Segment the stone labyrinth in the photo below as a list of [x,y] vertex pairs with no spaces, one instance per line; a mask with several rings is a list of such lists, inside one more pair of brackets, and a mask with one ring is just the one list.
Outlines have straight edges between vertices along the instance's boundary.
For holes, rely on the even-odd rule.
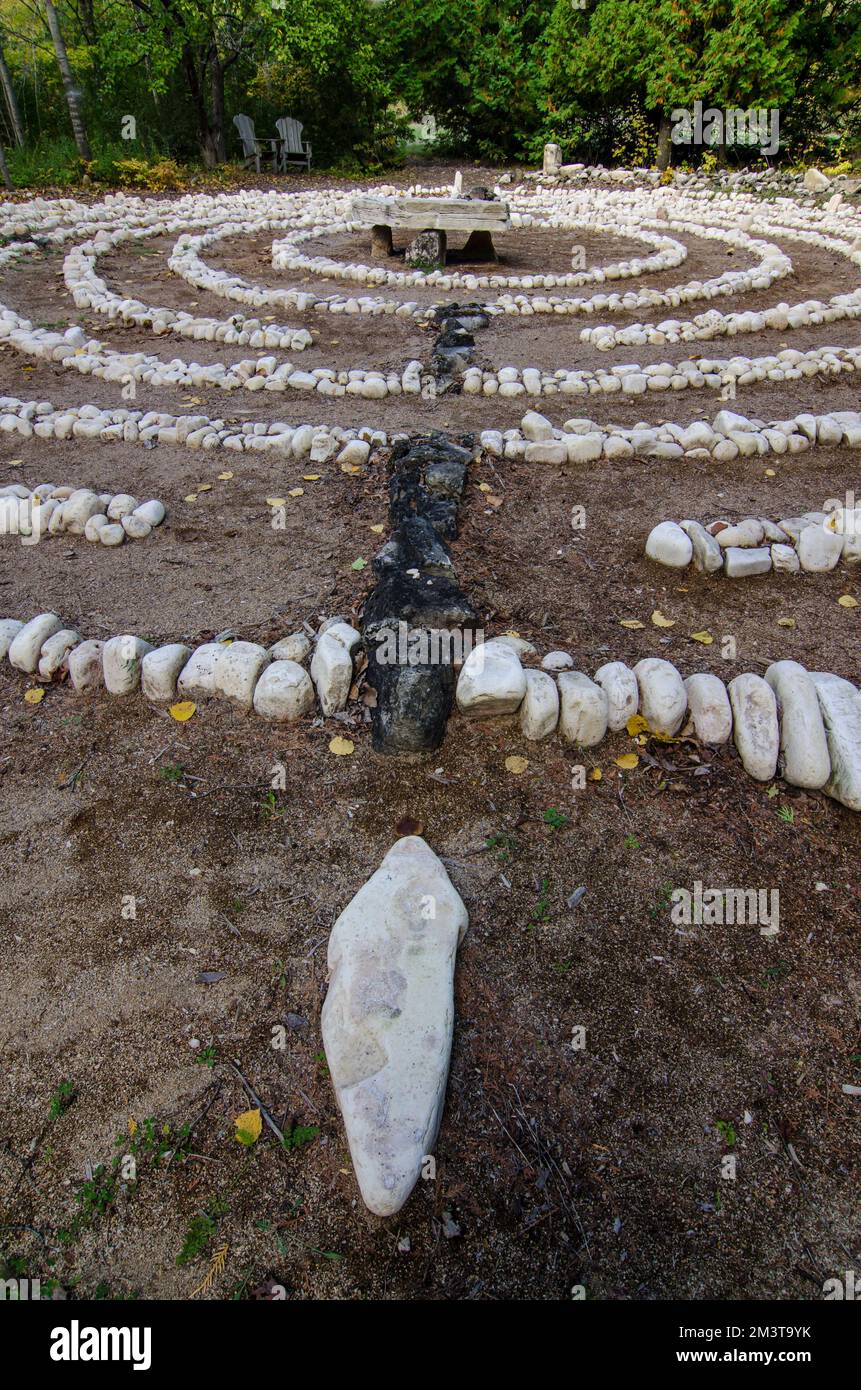
[[[481,642],[482,616],[451,559],[476,464],[487,459],[502,482],[510,466],[590,474],[642,459],[644,492],[676,518],[661,473],[688,465],[750,467],[752,496],[769,466],[811,450],[861,450],[861,413],[856,410],[861,354],[861,213],[840,196],[784,196],[766,180],[647,182],[584,172],[581,178],[498,185],[493,194],[510,206],[510,228],[498,238],[499,263],[407,269],[401,255],[371,259],[368,228],[351,219],[352,193],[333,188],[144,200],[117,194],[91,204],[65,199],[0,204],[3,360],[34,367],[42,391],[62,374],[62,401],[41,394],[0,396],[3,453],[31,441],[17,481],[0,485],[5,568],[25,572],[35,545],[108,546],[121,593],[127,540],[143,540],[157,584],[160,540],[191,496],[133,496],[121,486],[130,450],[170,446],[215,456],[226,471],[250,454],[266,465],[277,513],[286,463],[359,476],[377,460],[386,468],[389,504],[360,624],[334,614],[265,646],[234,633],[198,643],[147,640],[130,609],[124,632],[79,632],[62,612],[6,610],[0,623],[0,654],[33,693],[60,683],[69,702],[104,692],[174,708],[219,699],[270,723],[336,719],[357,702],[359,675],[374,695],[365,703],[377,753],[415,758],[441,747],[449,718],[515,718],[527,743],[558,737],[574,749],[592,749],[613,733],[667,741],[684,734],[711,748],[733,743],[746,773],[764,783],[776,776],[861,812],[861,696],[846,667],[836,674],[784,659],[724,682],[716,671],[685,671],[659,656],[636,657],[634,618],[619,626],[619,645],[596,670],[581,671],[577,651],[545,650],[511,632]],[[453,959],[467,916],[439,861],[418,836],[405,837],[339,920],[330,945],[332,984],[323,1019],[324,1040],[363,1195],[371,1210],[389,1216],[407,1200],[437,1131],[450,1049]],[[852,502],[780,520],[764,494],[749,515],[668,521],[637,539],[645,562],[718,573],[730,606],[735,575],[851,572],[861,557]],[[17,296],[25,280],[6,272],[56,265],[62,257],[62,283],[51,317],[96,316],[104,338],[63,323],[40,327]],[[112,273],[118,257],[157,255],[168,305],[149,302]],[[88,462],[75,477],[66,451],[59,483],[51,459],[55,440],[91,444],[113,488],[94,488]],[[403,996],[416,931],[439,966]],[[362,955],[362,924],[390,914],[397,943],[375,940],[371,963]],[[237,253],[267,246],[270,264],[260,283],[230,267]],[[806,298],[796,259],[822,282],[840,265],[839,292]],[[441,929],[432,935],[420,907],[426,896],[439,906]],[[207,410],[182,408],[189,391],[207,394]],[[412,197],[448,195],[449,189],[412,187]],[[356,1001],[377,1000],[366,1018]]]

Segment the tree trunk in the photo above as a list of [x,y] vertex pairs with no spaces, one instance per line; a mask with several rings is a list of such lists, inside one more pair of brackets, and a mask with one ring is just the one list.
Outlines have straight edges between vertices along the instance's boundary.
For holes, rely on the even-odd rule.
[[0,175],[6,188],[11,191],[13,186],[2,144],[0,144]]
[[10,72],[6,63],[2,43],[2,33],[0,33],[0,84],[3,90],[13,138],[18,146],[23,148],[25,142],[23,124]]
[[81,102],[81,93],[75,82],[58,19],[52,0],[44,0],[47,21],[62,80],[77,150],[81,158],[87,162],[91,161],[91,152]]
[[[213,168],[218,162],[218,153],[216,148],[201,81],[199,77],[193,49],[190,45],[186,45],[183,51],[183,66],[197,117],[198,140],[204,164],[208,168]],[[205,58],[202,66],[204,77],[206,64]]]
[[672,127],[671,122],[663,108],[660,115],[657,152],[657,170],[664,171],[669,167],[671,159],[671,133]]
[[225,69],[216,51],[212,59],[211,80],[211,133],[213,149],[218,164],[227,163],[227,154],[224,117],[225,109]]

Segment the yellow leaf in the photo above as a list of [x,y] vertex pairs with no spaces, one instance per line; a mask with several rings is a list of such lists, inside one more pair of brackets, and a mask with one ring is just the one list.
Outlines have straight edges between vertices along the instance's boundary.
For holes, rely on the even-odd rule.
[[236,1133],[235,1137],[237,1141],[247,1146],[253,1145],[259,1138],[262,1131],[262,1118],[260,1109],[254,1109],[242,1113],[235,1118]]
[[850,595],[842,595],[837,599],[837,603],[844,608],[854,608],[858,606],[858,601]]
[[349,756],[354,752],[355,746],[352,741],[341,736],[336,736],[330,742],[328,750],[337,756]]
[[648,729],[648,724],[644,717],[640,714],[634,714],[628,720],[626,724],[626,729],[629,735],[633,737],[642,733]]
[[375,524],[370,526],[371,532],[375,534],[382,534],[384,530],[384,524]]
[[529,760],[519,755],[513,755],[506,758],[505,763],[506,770],[515,775],[520,775],[525,772],[529,765]]
[[616,758],[615,762],[618,767],[624,770],[631,770],[637,767],[639,763],[639,758],[637,754],[633,753],[626,753]]
[[347,462],[340,463],[340,470],[344,473],[350,475],[359,475],[363,472],[361,466]]
[[297,487],[290,490],[288,495],[293,498],[298,497],[304,495],[304,488]]
[[478,483],[478,489],[483,492],[488,493],[492,491],[491,485],[485,482]]
[[779,618],[777,625],[786,628],[794,629],[796,626],[796,620],[792,617]]
[[44,689],[40,687],[35,687],[25,690],[23,699],[30,704],[38,704],[44,697]]
[[184,722],[190,719],[196,710],[196,705],[194,701],[187,700],[175,703],[169,707],[169,714],[176,722]]
[[513,638],[520,638],[520,633],[515,630],[507,630],[501,635]]
[[224,471],[218,474],[218,480],[223,481],[227,481],[233,479],[234,475],[233,471]]
[[712,644],[714,640],[713,636],[706,630],[701,631],[689,634],[691,640],[706,645]]
[[625,620],[620,620],[620,625],[625,628],[632,630],[641,629],[645,626],[641,621],[634,619],[627,619]]
[[595,782],[602,780],[602,771],[600,767],[595,767],[590,771],[589,778]]
[[197,494],[190,494],[185,496],[183,500],[187,503],[192,503],[196,502],[197,498]]
[[316,481],[321,479],[321,475],[315,474],[305,474],[302,479],[309,481]]
[[282,507],[286,505],[286,499],[281,497],[268,497],[265,499],[267,505],[271,507]]
[[492,507],[497,508],[503,504],[503,498],[495,495],[488,495],[486,500]]
[[197,490],[198,493],[208,492],[208,491],[212,490],[212,485],[209,483],[206,483],[198,485]]
[[128,1121],[128,1132],[131,1137],[134,1137],[138,1131],[138,1126],[136,1120],[131,1116]]
[[651,620],[654,626],[661,628],[669,628],[675,625],[675,620],[671,620],[665,617],[660,609],[655,609],[651,616]]
[[769,468],[765,469],[765,477],[776,477],[776,470]]

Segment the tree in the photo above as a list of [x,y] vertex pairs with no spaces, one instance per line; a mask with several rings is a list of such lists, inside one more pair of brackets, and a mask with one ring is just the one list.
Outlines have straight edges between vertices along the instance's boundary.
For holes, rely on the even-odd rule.
[[75,142],[80,157],[89,163],[92,158],[87,130],[83,114],[81,92],[74,79],[59,21],[52,0],[43,0],[46,18],[51,37],[63,85]]
[[0,84],[3,90],[11,130],[14,141],[20,147],[24,146],[25,141],[23,124],[11,75],[5,59],[2,28],[0,30]]

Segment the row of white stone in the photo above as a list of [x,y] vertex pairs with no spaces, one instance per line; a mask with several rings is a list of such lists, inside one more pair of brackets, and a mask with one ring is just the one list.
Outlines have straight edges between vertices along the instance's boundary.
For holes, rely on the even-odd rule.
[[[816,445],[861,448],[861,413],[844,411],[819,416],[803,412],[791,420],[764,422],[723,410],[709,423],[620,426],[602,426],[589,419],[571,419],[559,430],[534,411],[525,415],[520,429],[481,431],[480,446],[490,455],[538,463],[563,464],[642,456],[657,458],[711,457],[721,462],[746,456],[802,452]],[[154,443],[206,450],[223,448],[240,452],[269,452],[322,464],[332,458],[339,462],[364,463],[371,449],[384,448],[409,436],[364,425],[357,430],[334,426],[257,421],[227,425],[224,420],[203,415],[176,415],[167,412],[101,409],[93,405],[57,408],[47,401],[0,396],[0,433],[43,439],[80,438],[105,441]]]
[[141,503],[129,493],[96,493],[90,489],[42,483],[30,490],[22,484],[11,484],[0,488],[0,535],[40,539],[47,535],[82,535],[89,541],[111,547],[119,546],[127,539],[145,539],[164,519],[167,511],[158,498]]
[[[345,709],[354,677],[354,657],[361,642],[361,634],[341,618],[327,620],[313,638],[301,630],[283,638],[268,649],[253,642],[226,639],[204,643],[194,649],[179,642],[156,647],[133,634],[122,634],[106,640],[84,640],[77,630],[65,626],[56,614],[45,611],[25,623],[15,619],[0,619],[0,660],[7,655],[14,668],[48,682],[67,674],[74,691],[86,695],[104,691],[116,697],[141,692],[150,703],[169,706],[179,701],[222,698],[244,713],[253,711],[266,719],[282,722],[296,721],[314,707],[315,693],[325,718]],[[313,649],[309,674],[301,664]]]
[[557,670],[568,654],[554,653],[544,660],[552,670],[524,668],[520,656],[534,654],[534,647],[518,638],[499,637],[473,648],[462,665],[456,688],[457,707],[466,717],[518,716],[523,737],[536,741],[550,736],[558,726],[565,741],[586,748],[595,747],[611,731],[621,731],[638,712],[652,733],[670,737],[686,731],[708,746],[721,746],[732,738],[747,773],[761,782],[773,779],[780,764],[782,777],[793,786],[822,790],[854,811],[861,811],[861,692],[851,682],[829,673],[809,673],[795,661],[778,661],[767,668],[764,678],[750,671],[734,677],[727,686],[713,673],[698,673],[684,680],[674,665],[660,658],[644,658],[632,668],[619,661],[603,664],[592,678],[582,671]]
[[695,520],[665,521],[653,528],[646,541],[645,552],[649,559],[673,569],[684,569],[692,562],[698,571],[708,574],[723,573],[732,578],[775,572],[796,573],[800,570],[811,573],[824,573],[832,571],[841,559],[850,566],[861,563],[861,510],[838,508],[831,512],[814,511],[776,523],[766,518],[748,517],[737,523],[718,520],[704,526]]

